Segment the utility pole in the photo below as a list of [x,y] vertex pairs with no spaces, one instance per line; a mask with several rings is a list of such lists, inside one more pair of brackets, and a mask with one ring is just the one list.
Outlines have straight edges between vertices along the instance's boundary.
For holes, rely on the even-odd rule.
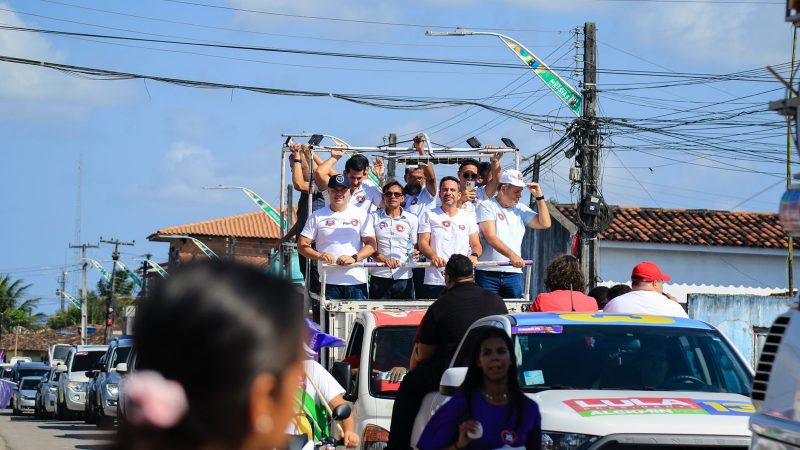
[[598,251],[597,246],[598,220],[602,200],[599,194],[598,185],[598,155],[600,148],[598,124],[596,115],[597,109],[596,24],[588,21],[584,26],[584,35],[585,39],[584,50],[583,114],[581,118],[581,151],[579,157],[581,169],[581,199],[576,211],[579,218],[581,246],[581,266],[586,277],[589,290],[597,285],[597,263]]
[[119,253],[118,249],[120,245],[134,246],[135,241],[128,242],[124,242],[117,239],[113,239],[105,240],[101,238],[99,243],[114,244],[114,249],[112,256],[113,263],[111,277],[111,284],[109,294],[106,301],[106,316],[105,339],[105,343],[110,343],[111,335],[113,324],[114,300],[116,285],[116,280],[115,276],[117,267],[117,262],[119,259]]
[[145,260],[142,264],[142,285],[140,293],[140,297],[148,297],[148,271],[149,265],[148,261],[152,258],[153,254],[144,254]]
[[[393,158],[396,156],[396,152],[390,149],[388,153],[389,158],[386,165],[387,173],[385,174],[387,182],[396,180],[396,160]],[[391,132],[388,139],[390,148],[397,146],[397,134]]]
[[58,292],[60,299],[60,310],[63,311],[65,310],[65,296],[64,294],[66,289],[67,273],[68,272],[64,271],[59,278],[59,286],[60,288]]
[[92,245],[88,244],[74,245],[70,244],[69,248],[81,248],[82,274],[81,305],[81,319],[80,338],[82,346],[87,344],[87,336],[86,329],[87,325],[88,305],[87,280],[87,275],[88,263],[86,255],[86,248],[99,248],[99,244]]

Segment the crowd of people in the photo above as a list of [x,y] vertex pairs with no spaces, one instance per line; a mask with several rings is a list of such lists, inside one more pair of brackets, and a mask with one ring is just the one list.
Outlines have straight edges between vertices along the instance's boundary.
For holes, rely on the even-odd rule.
[[[503,298],[522,298],[521,243],[526,227],[540,229],[550,227],[550,217],[539,184],[525,183],[517,170],[501,171],[499,153],[487,167],[472,159],[461,162],[457,177],[444,177],[438,182],[432,165],[408,168],[405,175],[406,186],[391,181],[380,187],[366,181],[370,162],[360,154],[349,158],[341,175],[332,167],[345,153],[335,150],[327,161],[315,160],[314,180],[308,180],[309,154],[302,145],[292,145],[294,187],[302,192],[297,225],[292,231],[302,257],[336,266],[328,272],[326,289],[329,298],[436,298],[419,325],[408,367],[389,368],[392,379],[402,380],[394,402],[388,450],[429,449],[541,448],[541,415],[536,403],[523,394],[518,382],[516,357],[510,337],[501,329],[487,329],[471,346],[465,379],[456,396],[436,411],[417,443],[410,442],[413,422],[425,394],[437,390],[440,379],[471,324],[484,317],[508,312]],[[319,440],[332,433],[320,425],[329,422],[332,408],[344,404],[344,390],[314,359],[320,331],[303,320],[302,302],[294,286],[254,267],[212,260],[179,267],[138,306],[135,325],[138,365],[129,382],[139,393],[128,408],[133,419],[120,429],[118,449],[268,449],[285,448],[290,439]],[[684,309],[662,289],[670,277],[651,261],[634,266],[630,284],[585,292],[587,285],[576,258],[562,254],[547,265],[544,291],[531,303],[531,311],[599,311],[686,317]],[[343,445],[351,449],[360,444],[352,419],[344,419],[338,426]],[[373,273],[368,289],[365,270],[351,265],[370,257],[386,266]],[[205,360],[225,370],[225,383],[199,369]],[[519,201],[525,188],[536,198],[538,214]],[[422,270],[407,265],[419,256],[432,264]],[[413,146],[424,156],[423,138],[417,137]],[[504,263],[499,266],[479,266],[481,260]],[[304,273],[309,283],[319,280],[316,273]],[[382,163],[374,162],[375,174],[382,176]],[[312,211],[304,208],[310,195],[313,201]]]
[[[414,137],[414,146],[424,162],[406,167],[403,185],[397,181],[383,182],[384,168],[380,158],[371,163],[365,156],[356,154],[347,159],[342,174],[333,167],[345,154],[345,150],[333,149],[329,160],[314,160],[313,183],[310,178],[310,151],[306,144],[291,144],[294,188],[301,192],[297,223],[286,237],[296,238],[301,267],[313,291],[318,292],[320,279],[318,264],[313,274],[305,274],[305,260],[311,260],[334,267],[327,267],[325,295],[331,299],[436,299],[445,287],[444,268],[451,255],[466,255],[474,263],[498,263],[476,266],[476,282],[482,287],[506,298],[521,298],[523,288],[522,269],[526,263],[520,254],[526,228],[548,229],[552,221],[539,183],[525,183],[522,173],[513,169],[501,170],[502,151],[494,153],[489,163],[482,163],[474,159],[462,159],[456,176],[447,176],[437,180],[434,165],[425,163],[426,152],[424,136]],[[352,265],[368,258],[386,266],[372,272],[368,284],[366,269]],[[534,199],[538,211],[534,211],[520,200],[526,189]],[[413,267],[415,262],[428,262],[431,266],[424,268]],[[308,192],[312,192],[312,212],[308,211]],[[379,184],[370,177],[372,172]]]

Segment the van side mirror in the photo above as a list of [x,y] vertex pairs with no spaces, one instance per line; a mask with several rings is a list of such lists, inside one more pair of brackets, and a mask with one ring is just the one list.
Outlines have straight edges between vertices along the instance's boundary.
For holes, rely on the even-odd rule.
[[57,366],[56,371],[59,374],[67,372],[67,367],[64,365],[62,364]]
[[87,378],[91,379],[95,377],[96,372],[92,371],[85,371],[85,374]]
[[442,395],[451,396],[455,395],[458,389],[462,384],[466,376],[468,367],[454,367],[446,370],[441,379],[439,391]]
[[127,363],[123,363],[125,362],[117,364],[116,369],[117,372],[121,374],[128,372],[128,370]]
[[351,365],[346,362],[334,362],[330,372],[333,377],[345,390],[345,394],[344,396],[345,400],[351,401],[351,399],[355,399],[355,393],[353,392]]
[[345,403],[337,406],[332,411],[331,415],[333,420],[340,421],[349,418],[351,414],[351,409],[350,405]]

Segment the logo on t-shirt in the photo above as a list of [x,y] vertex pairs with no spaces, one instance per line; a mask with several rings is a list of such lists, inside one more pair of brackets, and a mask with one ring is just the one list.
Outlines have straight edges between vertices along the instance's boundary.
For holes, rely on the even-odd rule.
[[460,226],[459,224],[459,228],[462,232],[463,231],[466,229],[465,225],[461,224]]
[[333,219],[329,219],[325,221],[325,226],[333,226],[335,225],[335,221]]
[[360,222],[359,219],[354,218],[354,219],[351,220],[350,223],[352,226],[356,227],[358,226]]
[[451,223],[450,221],[446,221],[446,220],[442,222],[442,226],[445,227],[450,227]]
[[364,195],[360,195],[356,197],[357,203],[361,203],[365,201],[365,197]]
[[419,197],[414,197],[412,201],[411,200],[411,204],[412,206],[417,204],[419,199],[417,198]]
[[500,434],[500,438],[502,443],[506,445],[513,445],[518,441],[518,436],[516,432],[509,430],[502,430]]
[[396,227],[396,231],[401,232],[402,232],[406,229],[405,228],[402,224],[397,224]]
[[379,228],[381,229],[385,229],[388,225],[388,223],[384,221],[379,223]]
[[502,212],[498,212],[498,215],[497,216],[499,220],[505,220],[505,216]]

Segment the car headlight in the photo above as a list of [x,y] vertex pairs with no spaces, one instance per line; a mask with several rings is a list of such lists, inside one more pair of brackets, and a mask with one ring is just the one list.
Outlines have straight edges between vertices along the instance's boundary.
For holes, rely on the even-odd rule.
[[600,437],[597,436],[582,434],[546,431],[542,430],[542,450],[577,450],[586,448]]
[[117,397],[118,395],[118,385],[116,384],[107,384],[106,386],[106,390],[110,397]]
[[87,383],[83,382],[76,382],[72,381],[74,382],[69,382],[69,388],[74,391],[79,392],[84,392],[86,389]]

